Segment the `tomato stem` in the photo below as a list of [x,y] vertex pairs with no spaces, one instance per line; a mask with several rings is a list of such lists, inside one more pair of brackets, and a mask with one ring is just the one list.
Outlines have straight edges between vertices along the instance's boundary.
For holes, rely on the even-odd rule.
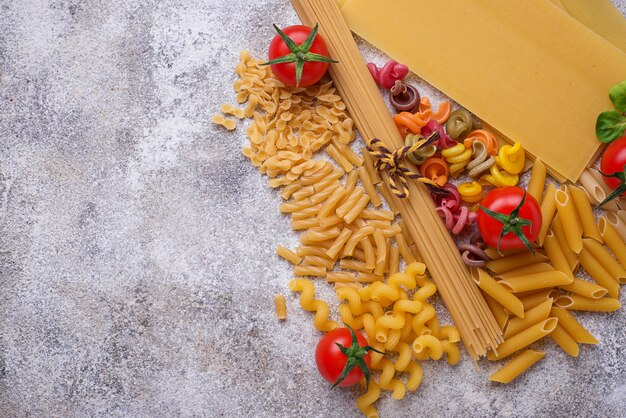
[[502,238],[507,234],[512,232],[519,238],[530,251],[534,254],[534,250],[531,244],[521,228],[530,225],[532,230],[532,221],[524,218],[519,218],[519,212],[525,201],[526,195],[526,191],[524,191],[523,197],[518,205],[513,209],[509,215],[508,215],[493,211],[479,204],[480,209],[484,211],[488,215],[502,223],[503,226],[498,239],[497,248],[498,253],[502,254],[500,251],[500,243]]
[[370,374],[368,367],[363,358],[370,350],[384,355],[385,353],[378,350],[368,345],[366,346],[360,346],[356,335],[353,329],[349,325],[345,324],[348,329],[349,329],[352,336],[352,343],[350,347],[345,347],[338,343],[335,343],[342,353],[348,357],[346,364],[341,374],[336,382],[332,385],[331,389],[341,383],[354,367],[359,367],[366,379],[366,388],[369,384]]
[[601,207],[605,204],[617,197],[626,191],[626,166],[625,164],[623,172],[615,172],[611,174],[606,174],[600,171],[600,173],[605,177],[612,178],[616,178],[621,181],[617,188],[611,193],[601,202],[594,208],[597,209]]
[[323,55],[310,52],[310,50],[317,35],[318,29],[318,24],[316,24],[311,32],[303,43],[300,46],[287,35],[277,26],[273,24],[274,28],[290,50],[290,53],[281,57],[263,63],[260,65],[268,65],[290,63],[295,63],[296,82],[296,86],[299,86],[305,62],[317,62],[336,63],[339,62]]

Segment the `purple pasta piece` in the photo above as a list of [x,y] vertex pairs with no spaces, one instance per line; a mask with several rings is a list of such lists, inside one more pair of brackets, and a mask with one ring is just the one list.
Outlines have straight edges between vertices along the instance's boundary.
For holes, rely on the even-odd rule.
[[483,267],[489,258],[483,249],[478,246],[470,244],[460,244],[459,249],[462,253],[462,258],[465,264],[469,267]]
[[429,135],[433,132],[438,131],[440,135],[438,143],[438,148],[443,149],[451,148],[459,143],[448,136],[445,132],[443,127],[436,121],[431,119],[421,130],[421,134],[425,137]]

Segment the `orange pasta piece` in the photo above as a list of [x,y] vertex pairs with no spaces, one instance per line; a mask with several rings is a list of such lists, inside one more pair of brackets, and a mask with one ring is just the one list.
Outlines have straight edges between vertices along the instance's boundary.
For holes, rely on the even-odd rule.
[[432,157],[424,162],[419,168],[420,174],[429,179],[433,181],[440,186],[444,186],[446,183],[449,175],[449,171],[448,164],[442,158]]
[[497,155],[499,147],[498,143],[493,133],[483,129],[479,129],[473,131],[469,133],[467,138],[463,141],[466,148],[471,148],[472,143],[477,140],[478,140],[484,143],[487,149],[489,155]]
[[407,134],[406,130],[414,134],[418,134],[421,132],[421,128],[426,125],[430,117],[430,112],[427,112],[422,115],[420,114],[414,114],[410,112],[402,112],[394,115],[393,119],[400,132],[405,135]]
[[449,101],[445,101],[441,103],[440,103],[439,107],[436,113],[432,113],[430,118],[436,120],[439,124],[443,124],[446,122],[450,115],[451,109],[451,105]]

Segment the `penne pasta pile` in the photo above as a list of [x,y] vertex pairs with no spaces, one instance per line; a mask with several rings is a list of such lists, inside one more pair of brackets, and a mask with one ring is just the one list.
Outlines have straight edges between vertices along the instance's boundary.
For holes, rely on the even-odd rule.
[[[621,308],[619,299],[620,285],[626,283],[626,239],[619,223],[609,221],[607,213],[595,219],[589,198],[585,190],[572,185],[557,188],[549,182],[544,193],[545,169],[538,159],[532,170],[528,192],[540,200],[543,222],[534,254],[527,250],[501,254],[490,248],[486,252],[493,259],[486,263],[485,269],[473,269],[472,277],[483,293],[491,310],[504,333],[504,342],[488,355],[488,360],[501,360],[519,351],[524,350],[489,378],[494,381],[508,383],[543,357],[544,352],[525,349],[537,340],[548,337],[570,356],[579,356],[579,344],[598,344],[597,340],[572,316],[572,311],[586,311],[609,312]],[[581,279],[576,275],[582,267],[593,281]]]

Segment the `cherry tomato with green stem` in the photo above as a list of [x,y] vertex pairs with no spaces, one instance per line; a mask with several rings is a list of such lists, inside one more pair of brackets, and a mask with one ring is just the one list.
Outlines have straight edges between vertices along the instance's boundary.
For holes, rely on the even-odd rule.
[[600,207],[611,200],[620,195],[626,197],[626,136],[623,136],[609,144],[601,158],[600,170],[603,175],[603,180],[613,191],[605,200],[597,206]]
[[275,24],[274,27],[278,33],[271,42],[269,48],[269,61],[263,65],[270,65],[273,74],[287,86],[293,86],[306,87],[314,84],[320,80],[327,71],[329,63],[337,62],[330,58],[325,41],[318,33],[318,24],[313,28],[303,25],[290,26],[281,31]]

